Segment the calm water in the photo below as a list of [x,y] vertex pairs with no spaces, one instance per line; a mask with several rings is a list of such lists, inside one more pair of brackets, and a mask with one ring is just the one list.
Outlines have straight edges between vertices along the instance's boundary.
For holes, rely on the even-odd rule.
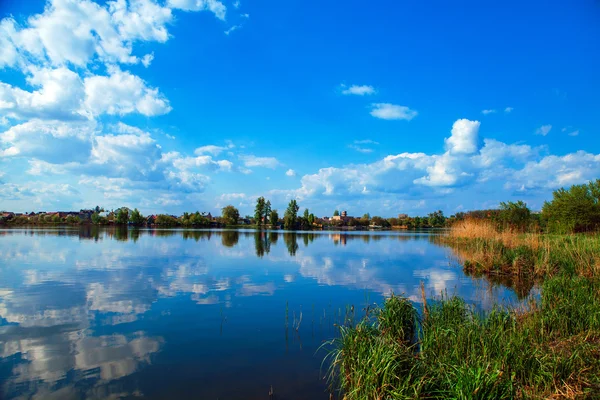
[[485,280],[466,277],[448,249],[435,244],[427,234],[382,233],[341,234],[333,233],[298,234],[243,231],[151,231],[95,230],[90,229],[0,230],[0,398],[84,399],[123,398],[267,399],[271,384],[277,399],[329,399],[319,370],[324,353],[317,351],[322,342],[335,336],[334,323],[343,321],[347,304],[361,311],[369,303],[379,302],[391,291],[409,296],[418,303],[421,280],[429,294],[456,293],[482,308],[489,308],[495,301],[515,302],[515,293],[499,286],[491,287]]

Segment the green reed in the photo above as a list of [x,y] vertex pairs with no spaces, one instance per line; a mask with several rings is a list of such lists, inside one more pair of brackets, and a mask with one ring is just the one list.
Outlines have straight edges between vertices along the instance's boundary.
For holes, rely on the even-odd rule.
[[588,279],[574,276],[560,276],[543,283],[541,303],[533,303],[528,310],[513,310],[496,308],[489,312],[479,312],[457,297],[445,297],[428,302],[420,316],[410,301],[402,297],[392,296],[370,316],[354,326],[339,326],[339,336],[325,345],[329,350],[325,362],[329,364],[328,376],[332,389],[338,389],[346,400],[361,399],[444,398],[463,399],[542,398],[598,398],[600,391],[600,296],[598,284]]

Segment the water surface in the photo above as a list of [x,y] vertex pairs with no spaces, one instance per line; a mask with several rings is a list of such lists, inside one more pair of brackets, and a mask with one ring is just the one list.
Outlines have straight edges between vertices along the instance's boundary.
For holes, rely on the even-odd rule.
[[294,233],[239,231],[125,230],[87,228],[27,229],[0,230],[0,398],[86,399],[123,398],[267,399],[272,385],[277,399],[329,399],[320,369],[324,353],[317,351],[322,342],[335,336],[335,325],[350,317],[347,306],[354,306],[357,319],[365,307],[394,292],[420,302],[420,282],[424,283],[428,295],[457,294],[484,310],[496,303],[516,301],[513,291],[464,275],[449,249],[435,244],[430,234],[392,233]]

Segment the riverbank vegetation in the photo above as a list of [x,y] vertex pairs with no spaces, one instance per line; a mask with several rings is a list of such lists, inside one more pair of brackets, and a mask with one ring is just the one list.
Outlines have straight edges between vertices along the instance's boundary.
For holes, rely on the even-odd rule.
[[[555,191],[552,200],[545,203],[541,214],[532,214],[524,202],[502,203],[500,209],[492,212],[476,212],[455,219],[449,233],[436,239],[454,250],[467,272],[487,276],[516,289],[522,281],[536,282],[540,289],[537,297],[531,296],[522,308],[495,307],[490,313],[477,310],[458,297],[425,298],[424,290],[419,309],[406,298],[393,296],[358,324],[340,326],[340,336],[329,343],[329,377],[332,388],[340,391],[345,399],[453,398],[458,399],[540,399],[545,398],[585,399],[600,398],[600,236],[597,231],[600,226],[600,180]],[[526,296],[532,284],[520,296]]]

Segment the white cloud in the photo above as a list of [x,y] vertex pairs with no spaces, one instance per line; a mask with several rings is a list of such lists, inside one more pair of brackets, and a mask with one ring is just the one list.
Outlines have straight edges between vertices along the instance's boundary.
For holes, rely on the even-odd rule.
[[142,57],[141,61],[144,66],[144,67],[148,68],[153,60],[154,58],[154,53],[149,53]]
[[224,31],[225,35],[229,35],[234,31],[242,27],[242,25],[233,25],[228,29]]
[[78,74],[64,67],[54,69],[43,69],[31,68],[31,74],[27,76],[27,83],[38,89],[31,92],[0,82],[0,110],[10,117],[20,119],[36,118],[55,119],[82,119],[85,113],[82,107],[85,95],[83,83]]
[[0,66],[15,66],[26,67],[32,60],[37,63],[56,66],[71,64],[83,67],[96,60],[107,63],[121,63],[128,64],[141,62],[148,63],[148,58],[144,61],[133,55],[133,44],[137,41],[146,41],[164,43],[170,38],[167,27],[173,20],[172,7],[190,11],[209,11],[224,21],[227,8],[218,0],[169,0],[168,6],[164,6],[153,0],[114,0],[102,5],[90,0],[48,0],[44,12],[30,17],[22,28],[12,18],[5,18],[0,23]]
[[[362,205],[371,202],[394,205],[399,196],[407,198],[446,198],[458,188],[467,187],[475,195],[481,190],[489,194],[491,190],[503,200],[513,192],[544,189],[548,190],[576,183],[584,182],[600,175],[600,156],[584,152],[573,153],[562,157],[539,155],[543,149],[521,144],[506,144],[493,139],[484,139],[480,150],[477,145],[480,123],[476,121],[458,120],[453,125],[451,136],[446,139],[446,152],[442,154],[404,153],[388,156],[371,164],[357,164],[339,168],[334,167],[322,168],[315,174],[304,175],[301,179],[301,187],[291,191],[272,191],[272,195],[286,198],[297,198],[307,203],[317,201],[320,206],[330,198],[333,204],[340,199]],[[548,175],[557,177],[549,180]]]
[[354,142],[353,143],[358,145],[362,144],[366,144],[379,145],[379,142],[369,139],[366,139],[362,140],[354,140]]
[[360,95],[358,96],[370,95],[374,94],[376,92],[373,86],[367,85],[351,85],[350,87],[346,87],[346,85],[342,84],[341,86],[343,90],[342,89],[342,94],[347,95]]
[[86,97],[84,104],[86,109],[93,115],[99,115],[105,113],[111,115],[122,115],[136,112],[148,116],[154,116],[168,113],[171,109],[167,99],[155,89],[148,87],[142,79],[126,71],[123,71],[118,68],[109,68],[109,76],[94,76],[86,78],[84,82]]
[[596,155],[583,151],[579,151],[562,156],[549,155],[537,161],[531,161],[527,163],[523,169],[514,172],[513,178],[505,184],[507,188],[519,190],[554,189],[584,182],[597,178],[600,174],[600,154]]
[[477,146],[478,134],[480,125],[480,121],[472,121],[465,119],[461,119],[456,121],[453,125],[450,137],[445,139],[446,150],[450,153],[455,154],[470,154],[477,151]]
[[238,0],[237,0],[233,2],[233,7],[237,9],[239,9],[240,5],[241,7],[241,2]]
[[228,193],[224,194],[221,194],[219,198],[220,200],[224,201],[228,201],[235,200],[244,199],[247,197],[245,193]]
[[552,127],[552,125],[548,124],[549,125],[544,125],[537,129],[535,133],[537,135],[545,136],[551,131]]
[[295,177],[296,175],[296,171],[292,169],[288,169],[286,172],[286,176],[291,177]]
[[244,155],[239,157],[243,162],[246,167],[262,167],[274,169],[282,164],[274,157],[258,157],[254,155]]
[[88,122],[68,123],[56,121],[46,122],[34,119],[22,124],[14,126],[4,132],[0,133],[0,142],[5,148],[0,154],[6,156],[17,156],[34,158],[49,162],[62,163],[74,161],[85,161],[89,156],[93,144],[92,140],[97,124]]
[[197,11],[208,10],[214,13],[220,20],[225,20],[226,14],[226,6],[221,2],[217,0],[168,0],[168,5],[173,8],[181,9],[187,11]]
[[372,109],[370,113],[374,117],[387,120],[407,120],[409,121],[418,115],[417,111],[412,110],[408,107],[404,106],[396,105],[388,103],[373,103],[371,106]]
[[368,153],[372,153],[374,150],[370,148],[363,147],[356,145],[348,145],[348,147],[357,151],[358,152],[367,154]]
[[220,146],[212,145],[205,145],[207,146],[203,146],[196,148],[194,152],[196,155],[200,155],[208,153],[209,154],[218,155],[222,152],[228,149],[229,147]]
[[504,110],[505,113],[510,113],[515,109],[512,107],[506,107]]
[[482,114],[486,115],[498,112],[494,109],[484,109],[483,111],[482,109]]
[[192,169],[206,169],[216,171],[232,171],[233,163],[228,160],[215,160],[210,156],[206,155],[202,155],[195,157],[182,156],[178,153],[168,153],[174,166],[178,169],[184,171]]

